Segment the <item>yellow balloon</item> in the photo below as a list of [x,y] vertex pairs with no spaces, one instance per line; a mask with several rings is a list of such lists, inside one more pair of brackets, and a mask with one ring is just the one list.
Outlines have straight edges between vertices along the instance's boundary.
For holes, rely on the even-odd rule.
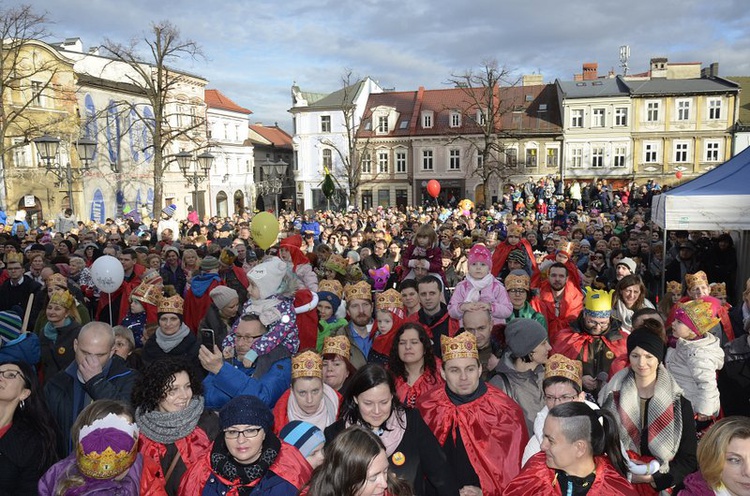
[[267,249],[274,244],[279,233],[279,223],[276,217],[272,214],[268,212],[262,212],[257,214],[252,218],[251,225],[252,238],[257,245],[264,250]]

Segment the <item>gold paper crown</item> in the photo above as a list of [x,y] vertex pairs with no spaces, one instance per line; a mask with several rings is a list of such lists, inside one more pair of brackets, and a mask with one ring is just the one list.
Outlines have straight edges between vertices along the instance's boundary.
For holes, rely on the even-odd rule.
[[309,350],[292,357],[292,365],[291,376],[292,380],[298,378],[322,378],[322,357],[314,351]]
[[219,261],[223,264],[229,266],[233,264],[237,257],[237,252],[230,248],[224,248],[220,254]]
[[512,235],[520,237],[521,236],[523,232],[523,228],[520,226],[516,224],[510,224],[507,228],[507,235],[510,236]]
[[334,280],[324,279],[319,283],[318,292],[329,292],[336,295],[340,299],[343,294],[343,286],[338,280]]
[[528,275],[519,275],[509,274],[505,279],[505,284],[506,290],[517,289],[523,289],[528,291],[530,288],[530,279]]
[[689,301],[680,305],[684,310],[690,321],[694,324],[696,333],[700,335],[704,335],[720,322],[720,319],[714,315],[713,308],[710,302],[700,299]]
[[376,309],[382,310],[393,309],[402,309],[403,305],[401,295],[397,290],[392,288],[387,290],[376,295],[375,299],[376,301]]
[[682,293],[682,285],[680,282],[676,281],[668,281],[666,285],[667,289],[666,290],[674,295],[681,295]]
[[76,307],[76,301],[72,294],[68,290],[55,292],[50,298],[50,304],[56,304],[61,306],[69,310]]
[[571,360],[561,354],[555,354],[550,356],[545,366],[544,380],[551,377],[562,377],[570,380],[582,387],[582,363],[578,360]]
[[132,291],[131,298],[140,301],[140,302],[158,306],[160,300],[162,296],[161,290],[157,286],[143,282]]
[[329,336],[324,339],[322,351],[322,355],[335,354],[350,360],[351,344],[347,336]]
[[686,285],[688,290],[692,289],[697,286],[702,285],[708,286],[708,281],[706,273],[703,271],[699,271],[693,274],[686,274],[685,279]]
[[183,311],[184,300],[178,295],[174,295],[174,296],[166,298],[166,297],[160,299],[158,303],[158,313],[172,313],[182,315]]
[[590,287],[586,287],[584,303],[585,309],[591,312],[610,312],[612,309],[612,295],[614,294],[614,290],[607,291],[603,290],[596,290]]
[[122,450],[116,453],[111,447],[107,447],[102,453],[92,452],[84,454],[83,449],[80,443],[78,443],[76,457],[79,470],[86,476],[96,479],[107,479],[112,478],[126,471],[134,462],[138,453],[138,443],[134,441],[133,446],[129,452]]
[[158,271],[154,270],[151,270],[143,274],[140,281],[144,284],[159,285],[163,285],[163,280]]
[[573,254],[574,250],[574,243],[569,241],[561,243],[560,247],[557,252],[562,252],[569,256],[570,258]]
[[63,288],[67,288],[67,279],[64,275],[57,273],[53,273],[48,277],[46,281],[46,285],[48,288],[53,287]]
[[24,257],[23,253],[16,252],[13,252],[6,254],[6,264],[9,263],[19,263],[23,265],[24,261]]
[[324,265],[324,267],[338,273],[342,275],[346,275],[346,269],[348,265],[348,259],[336,254],[331,254],[327,260]]
[[726,289],[726,283],[712,283],[710,286],[710,296],[717,298],[726,298],[727,294]]
[[471,332],[464,332],[453,338],[441,334],[441,343],[442,359],[444,363],[451,359],[462,358],[473,358],[478,359],[478,351],[476,342],[476,338]]
[[344,289],[345,297],[348,303],[356,299],[372,301],[371,287],[366,281],[361,281],[355,284],[348,284]]

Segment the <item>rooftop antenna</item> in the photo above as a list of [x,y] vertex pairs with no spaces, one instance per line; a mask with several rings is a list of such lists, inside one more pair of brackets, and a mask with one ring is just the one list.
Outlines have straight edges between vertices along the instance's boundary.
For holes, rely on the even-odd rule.
[[628,61],[630,57],[630,49],[629,45],[623,45],[619,47],[619,53],[620,65],[623,70],[623,76],[627,76],[628,72]]

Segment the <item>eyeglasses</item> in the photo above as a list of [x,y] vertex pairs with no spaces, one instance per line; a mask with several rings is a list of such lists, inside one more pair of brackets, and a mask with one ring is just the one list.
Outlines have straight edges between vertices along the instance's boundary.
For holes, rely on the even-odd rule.
[[568,395],[557,396],[547,395],[544,396],[545,400],[546,401],[555,403],[560,402],[570,402],[576,399],[576,395],[572,395],[568,394]]
[[235,341],[253,341],[263,336],[263,334],[256,336],[247,336],[235,335]]
[[608,327],[610,323],[609,321],[605,322],[596,321],[590,320],[589,319],[587,323],[592,327],[595,327],[601,329]]
[[244,438],[249,439],[257,437],[262,428],[249,428],[239,431],[241,430],[230,429],[224,431],[226,439],[238,439],[241,433]]
[[0,376],[4,377],[3,378],[12,380],[23,374],[19,371],[7,370],[3,370],[5,371],[0,371]]

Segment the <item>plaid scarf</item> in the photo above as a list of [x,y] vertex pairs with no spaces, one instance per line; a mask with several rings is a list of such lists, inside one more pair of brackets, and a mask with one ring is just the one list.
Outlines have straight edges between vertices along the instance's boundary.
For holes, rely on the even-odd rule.
[[[648,432],[648,449],[661,465],[660,472],[665,473],[669,471],[669,462],[673,459],[679,448],[683,429],[680,398],[683,392],[663,365],[659,365],[653,397],[648,402],[646,417]],[[641,454],[641,422],[640,400],[633,371],[629,367],[617,373],[601,392],[602,407],[618,415],[620,420],[618,424],[621,440],[626,449]]]

